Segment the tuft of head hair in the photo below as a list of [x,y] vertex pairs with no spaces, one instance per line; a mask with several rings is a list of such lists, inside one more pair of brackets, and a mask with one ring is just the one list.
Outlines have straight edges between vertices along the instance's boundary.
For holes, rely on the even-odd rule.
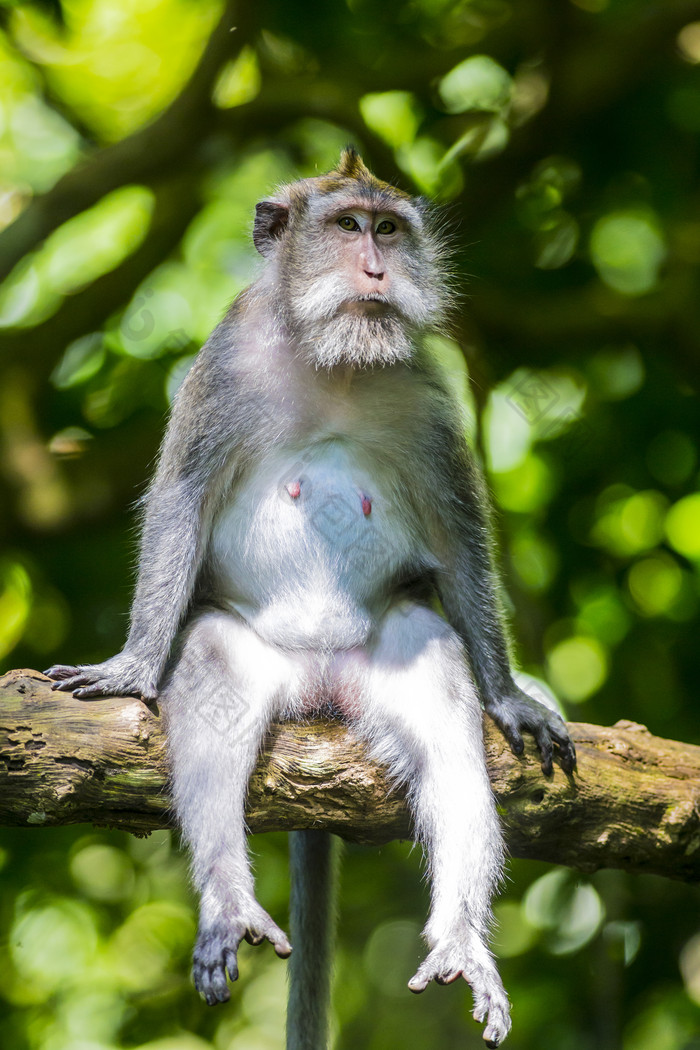
[[349,145],[342,152],[337,166],[325,175],[319,176],[316,180],[317,186],[320,191],[330,193],[359,186],[365,193],[386,193],[393,194],[404,199],[410,199],[408,195],[394,186],[376,177],[365,164],[361,156],[354,146]]

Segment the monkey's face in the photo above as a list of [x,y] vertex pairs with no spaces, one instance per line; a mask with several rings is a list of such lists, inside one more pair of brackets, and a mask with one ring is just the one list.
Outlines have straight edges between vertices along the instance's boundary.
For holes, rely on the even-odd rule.
[[439,284],[429,258],[420,216],[411,204],[385,193],[368,195],[339,193],[309,197],[304,211],[290,222],[289,241],[281,263],[290,277],[284,282],[287,311],[295,334],[306,352],[318,365],[388,363],[411,356],[413,332],[434,324],[440,313],[441,299]]
[[411,357],[417,331],[441,324],[448,297],[448,283],[444,267],[445,245],[426,225],[424,205],[374,177],[353,150],[345,150],[336,169],[328,175],[302,180],[281,189],[276,199],[263,201],[257,206],[253,239],[260,252],[271,259],[267,282],[294,345],[318,366],[386,364]]

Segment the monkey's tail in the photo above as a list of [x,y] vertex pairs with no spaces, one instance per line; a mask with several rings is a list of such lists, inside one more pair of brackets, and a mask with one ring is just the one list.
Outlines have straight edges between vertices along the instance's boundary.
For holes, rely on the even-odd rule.
[[335,933],[336,890],[340,841],[325,831],[305,830],[290,833],[290,870],[291,874],[290,929],[293,951],[289,966],[290,983],[287,1014],[287,1050],[327,1050],[329,1038],[329,1017]]

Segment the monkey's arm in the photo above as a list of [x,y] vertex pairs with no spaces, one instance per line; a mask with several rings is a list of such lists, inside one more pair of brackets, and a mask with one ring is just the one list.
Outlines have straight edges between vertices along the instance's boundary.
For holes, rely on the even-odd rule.
[[[229,400],[230,410],[226,422],[210,409],[207,391],[215,385],[196,374],[188,377],[177,400],[162,449],[158,469],[146,497],[137,583],[131,610],[130,631],[123,651],[102,663],[93,665],[54,665],[46,673],[55,680],[54,689],[70,691],[79,697],[106,695],[140,695],[146,698],[156,698],[159,681],[175,636],[187,610],[203,558],[211,507],[232,440],[230,428],[235,419],[235,397]],[[198,365],[197,373],[206,372],[206,366]]]
[[106,695],[140,695],[147,699],[155,698],[160,677],[174,637],[189,601],[200,560],[201,509],[192,490],[180,505],[174,492],[160,492],[155,485],[148,496],[152,504],[159,498],[159,510],[146,510],[138,581],[132,606],[130,631],[123,651],[100,664],[75,666],[55,665],[45,672],[55,680],[54,688],[72,692],[79,697]]
[[442,432],[442,450],[446,455],[444,465],[449,483],[446,487],[452,498],[445,506],[441,540],[443,569],[436,576],[437,589],[446,617],[465,643],[485,710],[501,729],[517,755],[523,752],[523,732],[532,732],[540,751],[544,773],[551,774],[554,745],[558,748],[562,766],[567,773],[574,769],[576,762],[575,750],[562,717],[523,692],[513,679],[498,592],[499,587],[491,553],[487,495],[477,470],[463,449],[458,434]]

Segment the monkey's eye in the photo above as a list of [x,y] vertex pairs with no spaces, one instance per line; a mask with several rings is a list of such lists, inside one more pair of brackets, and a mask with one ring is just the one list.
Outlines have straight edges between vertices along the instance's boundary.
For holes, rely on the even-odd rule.
[[376,226],[376,232],[380,234],[387,235],[395,232],[396,228],[396,224],[389,220],[383,220]]
[[338,219],[338,224],[344,231],[350,232],[359,231],[360,229],[359,225],[352,216],[346,215]]

